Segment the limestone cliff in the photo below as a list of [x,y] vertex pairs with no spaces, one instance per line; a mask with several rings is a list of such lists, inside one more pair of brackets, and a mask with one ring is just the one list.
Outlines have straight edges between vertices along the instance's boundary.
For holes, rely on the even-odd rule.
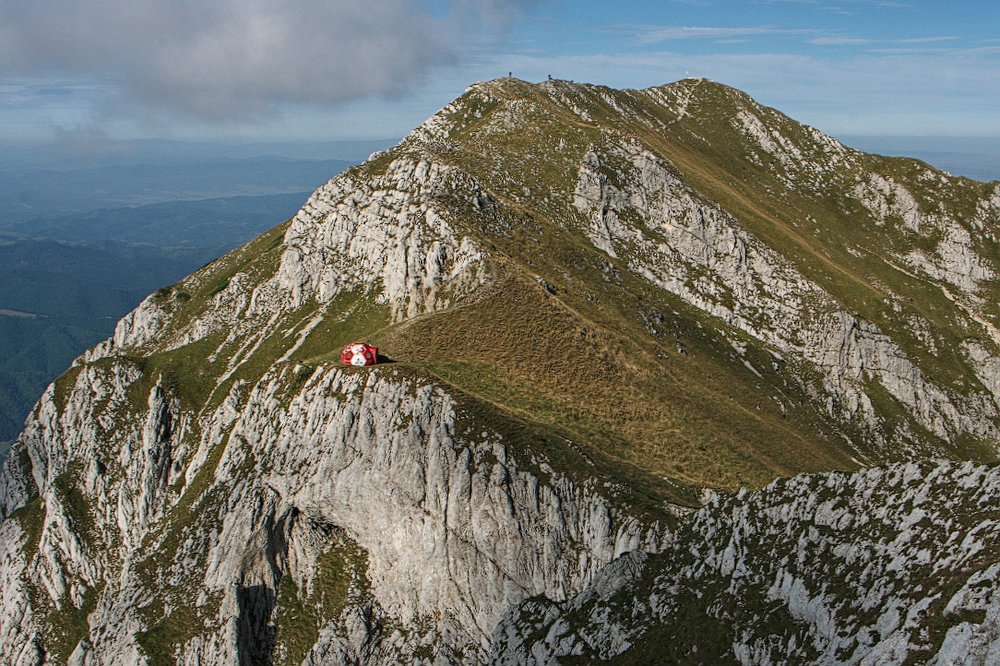
[[614,561],[582,594],[563,603],[534,598],[511,610],[496,631],[494,664],[554,663],[570,654],[588,662],[617,658],[628,663],[702,663],[991,664],[1000,654],[997,622],[1000,599],[994,578],[1000,566],[998,506],[1000,499],[1000,469],[940,462],[889,466],[851,474],[835,473],[778,480],[757,493],[715,498],[686,524],[668,549],[655,555],[636,551]]

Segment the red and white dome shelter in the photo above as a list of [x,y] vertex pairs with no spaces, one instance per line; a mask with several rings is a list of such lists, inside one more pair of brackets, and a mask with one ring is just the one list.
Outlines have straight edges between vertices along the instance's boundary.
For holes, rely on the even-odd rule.
[[341,362],[345,364],[359,367],[373,365],[378,362],[378,348],[365,342],[354,342],[345,346],[340,358]]

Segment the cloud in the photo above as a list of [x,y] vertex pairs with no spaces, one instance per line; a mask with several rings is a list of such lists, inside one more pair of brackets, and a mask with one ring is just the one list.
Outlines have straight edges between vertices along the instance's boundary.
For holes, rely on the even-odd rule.
[[332,107],[366,96],[403,94],[422,82],[434,67],[456,61],[461,49],[480,34],[499,31],[537,0],[444,0],[433,5],[420,0],[136,0],[127,3],[116,0],[36,0],[0,2],[0,77],[35,77],[111,84],[120,95],[115,103],[218,120],[273,116],[284,105]]
[[821,46],[839,46],[860,45],[869,43],[870,40],[860,38],[842,37],[821,37],[809,40],[808,43]]
[[730,40],[744,37],[807,34],[815,31],[798,29],[786,29],[766,26],[762,27],[722,27],[700,26],[667,26],[646,29],[639,36],[639,42],[646,44],[658,43],[668,41],[697,39],[712,40]]
[[906,38],[891,40],[897,43],[912,44],[935,43],[949,41],[954,41],[960,38],[956,36],[929,36],[931,37]]

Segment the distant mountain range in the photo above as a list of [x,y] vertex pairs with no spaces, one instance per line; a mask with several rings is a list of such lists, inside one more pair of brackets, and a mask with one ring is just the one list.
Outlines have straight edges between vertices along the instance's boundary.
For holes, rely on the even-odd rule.
[[261,157],[250,159],[229,159],[177,164],[132,164],[68,170],[28,168],[0,168],[0,229],[23,225],[34,219],[59,217],[101,209],[241,196],[260,196],[308,191],[351,163],[343,160],[293,160]]
[[104,208],[55,217],[34,218],[6,225],[8,237],[17,237],[53,240],[62,242],[115,243],[122,245],[143,245],[167,248],[218,248],[247,240],[273,224],[275,220],[284,220],[299,207],[312,190],[302,190],[295,192],[257,196],[242,196],[195,200],[185,200],[118,208]]

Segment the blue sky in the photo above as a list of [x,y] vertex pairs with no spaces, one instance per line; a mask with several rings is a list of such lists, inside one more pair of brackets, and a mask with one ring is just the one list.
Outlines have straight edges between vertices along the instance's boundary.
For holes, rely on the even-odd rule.
[[645,87],[701,75],[745,90],[759,100],[834,135],[1000,136],[1000,3],[899,0],[694,0],[561,2],[556,0],[206,0],[138,0],[128,4],[113,0],[0,0],[0,124],[7,140],[101,141],[107,139],[157,138],[264,141],[368,139],[400,136],[460,93],[468,83],[511,73],[527,80],[543,80],[547,75],[620,87]]

